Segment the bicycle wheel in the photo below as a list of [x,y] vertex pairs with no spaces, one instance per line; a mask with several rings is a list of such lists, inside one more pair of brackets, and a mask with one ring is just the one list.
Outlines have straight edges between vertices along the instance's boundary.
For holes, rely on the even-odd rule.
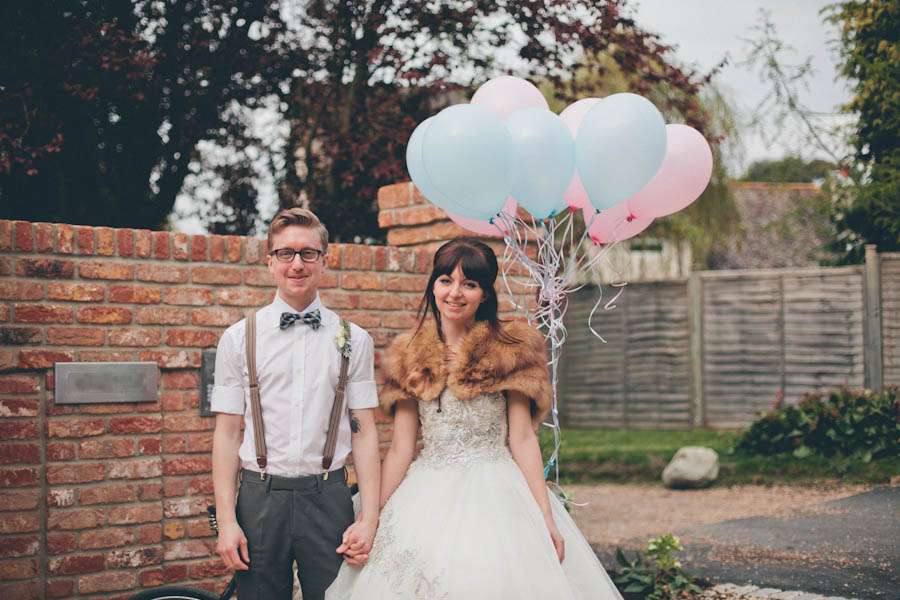
[[206,591],[187,587],[175,586],[165,586],[143,591],[131,597],[131,600],[219,600],[219,596]]

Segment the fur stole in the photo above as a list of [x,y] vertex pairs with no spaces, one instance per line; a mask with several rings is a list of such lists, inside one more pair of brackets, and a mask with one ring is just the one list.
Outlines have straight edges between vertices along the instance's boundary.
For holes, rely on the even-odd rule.
[[527,323],[516,321],[500,323],[504,333],[516,339],[517,343],[505,343],[494,335],[485,322],[476,323],[463,339],[455,356],[445,360],[448,350],[439,337],[435,320],[427,319],[417,333],[414,329],[395,338],[388,349],[382,371],[385,379],[380,395],[381,408],[389,414],[398,400],[432,401],[438,399],[447,386],[459,400],[469,400],[481,394],[510,391],[520,392],[531,400],[533,415],[538,422],[549,413],[551,394],[544,337]]

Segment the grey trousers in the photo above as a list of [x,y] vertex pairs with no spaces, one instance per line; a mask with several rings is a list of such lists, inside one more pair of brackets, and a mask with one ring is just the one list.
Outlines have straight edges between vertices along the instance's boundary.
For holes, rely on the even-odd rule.
[[327,480],[320,476],[292,479],[271,477],[262,482],[258,473],[244,471],[240,485],[237,504],[237,517],[247,539],[250,559],[250,571],[237,571],[238,600],[291,600],[293,584],[293,565],[296,560],[303,600],[323,600],[325,591],[335,578],[343,560],[335,551],[341,543],[343,533],[355,519],[350,491],[342,470],[332,472]]

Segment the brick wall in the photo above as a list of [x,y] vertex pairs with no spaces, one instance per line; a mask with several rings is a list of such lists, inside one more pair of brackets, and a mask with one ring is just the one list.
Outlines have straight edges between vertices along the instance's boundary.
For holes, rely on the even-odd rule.
[[[378,221],[381,228],[387,230],[388,246],[405,247],[415,247],[434,250],[445,241],[459,237],[479,236],[453,222],[442,209],[429,202],[410,181],[381,187],[378,193]],[[501,257],[504,244],[501,238],[483,238]],[[527,219],[527,212],[520,210],[520,215]]]
[[[142,587],[181,582],[221,591],[223,574],[205,518],[205,506],[211,501],[210,458],[212,419],[198,416],[201,349],[214,347],[222,331],[251,307],[266,304],[275,292],[264,264],[266,240],[23,222],[0,221],[0,598],[126,598]],[[329,247],[329,270],[322,293],[324,303],[370,331],[379,350],[412,322],[432,256],[426,249],[337,245]],[[53,364],[60,361],[155,361],[161,370],[158,400],[154,403],[54,405]]]

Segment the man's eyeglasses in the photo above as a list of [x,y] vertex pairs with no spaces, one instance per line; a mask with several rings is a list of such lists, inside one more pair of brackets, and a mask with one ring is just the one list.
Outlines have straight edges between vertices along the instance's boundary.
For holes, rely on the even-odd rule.
[[294,260],[295,255],[299,255],[302,261],[308,263],[316,262],[320,256],[324,254],[322,250],[311,248],[304,248],[297,250],[290,248],[279,248],[268,253],[273,256],[280,262],[289,263]]

